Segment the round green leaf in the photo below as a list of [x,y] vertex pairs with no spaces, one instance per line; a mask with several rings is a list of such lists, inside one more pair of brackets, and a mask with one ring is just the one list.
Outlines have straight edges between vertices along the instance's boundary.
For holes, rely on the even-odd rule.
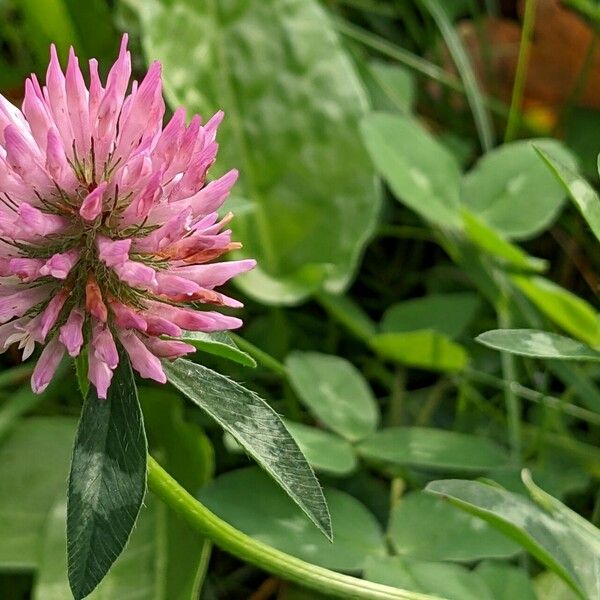
[[[485,581],[487,586],[491,590],[494,600],[538,600],[532,582],[524,568],[514,566],[505,562],[487,560],[480,563],[474,571]],[[545,600],[550,600],[545,596],[541,596]]]
[[377,432],[357,445],[358,453],[367,458],[393,464],[407,466],[429,470],[456,471],[483,471],[504,466],[508,463],[508,457],[504,450],[487,438],[440,429],[413,427],[392,427]]
[[420,492],[412,492],[401,498],[391,513],[388,534],[397,553],[401,555],[425,560],[440,561],[448,560],[461,561],[472,561],[484,558],[496,558],[512,556],[519,551],[519,546],[479,519],[461,511],[447,502]]
[[533,237],[545,229],[556,216],[565,198],[565,192],[536,154],[533,144],[558,157],[573,169],[576,163],[570,152],[558,141],[547,139],[521,141],[505,144],[485,154],[476,165],[464,178],[461,193],[461,201],[488,224],[509,238],[522,239]]
[[381,113],[373,113],[363,119],[361,129],[367,148],[378,171],[390,187],[397,199],[405,204],[426,220],[445,228],[460,226],[459,210],[459,192],[461,173],[455,158],[430,134],[413,118],[404,116]]
[[298,444],[309,463],[316,470],[332,475],[340,476],[349,474],[356,468],[357,458],[353,448],[347,441],[333,434],[323,430],[287,420],[286,426]]
[[272,546],[310,562],[327,568],[344,571],[356,571],[361,570],[368,554],[383,556],[385,552],[383,536],[379,525],[371,513],[355,499],[345,493],[332,489],[325,492],[330,509],[334,534],[333,544],[326,540],[273,482],[259,468],[251,467],[223,475],[200,491],[200,500],[219,516],[240,530]]
[[433,594],[447,600],[494,600],[483,579],[476,573],[465,568],[460,565],[416,560],[401,556],[380,558],[376,557],[369,558],[365,570],[364,577],[371,581],[402,588],[408,590]]
[[385,311],[380,327],[382,332],[404,332],[431,329],[447,335],[452,338],[457,337],[463,333],[475,315],[480,303],[477,294],[466,292],[463,293],[434,294],[397,303],[391,306]]
[[351,440],[358,440],[376,430],[379,419],[379,413],[376,401],[370,388],[361,373],[348,361],[339,357],[311,352],[293,352],[286,358],[286,366],[291,384],[295,392],[316,418],[333,431]]

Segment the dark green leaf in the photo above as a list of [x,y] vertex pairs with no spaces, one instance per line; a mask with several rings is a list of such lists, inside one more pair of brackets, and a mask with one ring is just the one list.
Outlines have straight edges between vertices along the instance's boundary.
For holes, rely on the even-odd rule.
[[377,404],[373,394],[364,377],[351,363],[340,357],[312,352],[293,352],[286,358],[286,366],[291,384],[297,394],[319,421],[337,433],[351,440],[361,439],[375,430],[379,421],[379,413]]
[[173,107],[182,105],[207,117],[220,108],[227,114],[219,133],[221,168],[239,167],[242,176],[237,191],[252,201],[253,209],[234,220],[234,231],[244,244],[244,254],[257,259],[259,267],[236,281],[249,295],[269,303],[296,303],[323,285],[330,292],[339,293],[348,285],[365,244],[374,230],[380,202],[372,167],[358,135],[358,122],[368,109],[366,93],[326,14],[316,0],[233,0],[228,2],[185,0],[128,0],[140,14],[143,44],[149,58],[162,60],[168,99]]
[[[210,543],[194,531],[163,504],[151,495],[147,495],[130,539],[123,553],[100,584],[89,596],[89,600],[107,600],[133,598],[160,600],[197,600],[200,588],[210,555]],[[140,394],[151,449],[186,488],[194,491],[209,479],[212,469],[212,449],[201,428],[183,421],[181,403],[174,393],[162,388],[141,388]],[[41,550],[41,560],[34,588],[33,600],[63,600],[70,597],[67,577],[65,528],[66,504],[62,492],[45,526]]]
[[285,495],[265,474],[254,466],[224,474],[202,489],[199,496],[201,501],[222,518],[245,533],[281,550],[323,567],[345,571],[356,571],[361,569],[368,554],[383,556],[386,550],[381,528],[372,514],[357,500],[345,493],[334,489],[327,490],[325,495],[331,510],[331,517],[335,536],[332,544],[319,534],[307,518],[294,508]]
[[76,600],[84,598],[98,585],[125,547],[137,518],[146,492],[146,470],[147,446],[141,410],[139,405],[135,383],[128,358],[120,351],[120,359],[106,400],[99,400],[93,387],[84,402],[75,442],[68,489],[67,532],[68,572],[71,589]]
[[275,411],[257,395],[229,379],[202,366],[180,358],[173,363],[164,363],[164,368],[171,383],[208,414],[236,439],[242,446],[275,480],[327,537],[331,538],[331,524],[327,507],[322,491],[314,474],[296,443]]
[[392,427],[380,431],[359,443],[357,447],[358,452],[366,458],[393,464],[410,466],[428,470],[461,471],[483,471],[504,466],[508,463],[508,457],[503,449],[490,440],[482,437],[439,429],[415,427]]
[[185,332],[180,339],[194,346],[199,350],[236,362],[244,366],[256,368],[256,361],[248,354],[238,348],[229,335],[225,332],[208,333],[200,332]]
[[90,385],[88,374],[88,348],[84,347],[78,356],[74,360],[78,385],[82,396],[84,399],[88,396]]
[[480,334],[476,339],[481,343],[491,348],[512,353],[518,355],[561,360],[594,361],[600,361],[600,353],[579,341],[554,333],[529,329],[502,329],[493,330]]

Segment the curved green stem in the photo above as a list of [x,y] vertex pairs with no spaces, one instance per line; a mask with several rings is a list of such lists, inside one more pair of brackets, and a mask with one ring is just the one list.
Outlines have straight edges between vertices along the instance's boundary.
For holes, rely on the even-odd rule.
[[192,496],[169,475],[152,457],[148,456],[148,486],[157,496],[194,529],[201,534],[209,538],[217,545],[229,553],[272,574],[325,594],[348,599],[395,600],[434,600],[431,596],[402,590],[370,582],[325,569],[311,564],[273,548],[246,535],[222,520]]

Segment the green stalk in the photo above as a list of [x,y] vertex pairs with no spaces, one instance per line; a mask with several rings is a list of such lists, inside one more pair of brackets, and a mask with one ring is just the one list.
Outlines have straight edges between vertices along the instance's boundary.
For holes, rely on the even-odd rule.
[[345,575],[316,566],[271,547],[250,537],[236,529],[218,517],[192,496],[169,475],[152,457],[148,455],[148,486],[164,503],[200,534],[209,538],[222,549],[239,558],[274,575],[327,595],[349,599],[396,600],[435,600],[430,596],[382,585]]
[[520,45],[518,59],[512,93],[511,103],[509,113],[508,121],[505,133],[504,142],[509,142],[514,139],[519,129],[521,118],[521,108],[532,42],[532,36],[535,17],[535,12],[536,0],[526,0]]
[[255,359],[258,364],[271,371],[275,374],[284,379],[287,379],[287,372],[284,364],[279,361],[253,344],[242,337],[232,333],[230,335],[232,339],[239,348]]
[[[516,375],[515,360],[513,355],[507,352],[501,352],[501,362],[503,379],[506,384],[504,392],[508,424],[508,437],[513,461],[516,465],[520,465],[521,461],[522,444],[521,440],[522,436],[521,427],[521,404],[513,388],[513,382],[516,382]],[[504,295],[501,299],[497,308],[498,324],[501,329],[510,329],[512,325],[510,311],[507,305],[509,300]]]
[[494,141],[493,125],[485,106],[485,102],[467,52],[461,40],[442,3],[438,0],[421,0],[421,4],[425,7],[435,21],[446,44],[462,80],[465,93],[472,112],[475,125],[483,151],[487,152],[493,147]]

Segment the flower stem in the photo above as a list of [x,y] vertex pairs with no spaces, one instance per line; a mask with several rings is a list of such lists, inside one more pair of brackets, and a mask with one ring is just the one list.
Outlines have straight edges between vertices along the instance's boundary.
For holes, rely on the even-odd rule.
[[521,117],[521,105],[527,76],[527,72],[532,42],[533,29],[535,18],[536,0],[526,0],[518,58],[507,125],[504,138],[505,143],[512,141],[516,135],[520,125]]
[[378,584],[342,574],[311,564],[273,548],[246,535],[222,520],[192,496],[169,475],[152,457],[148,455],[148,484],[150,489],[170,508],[199,533],[209,538],[217,545],[227,552],[274,575],[328,595],[350,599],[392,600],[434,600],[431,596]]

